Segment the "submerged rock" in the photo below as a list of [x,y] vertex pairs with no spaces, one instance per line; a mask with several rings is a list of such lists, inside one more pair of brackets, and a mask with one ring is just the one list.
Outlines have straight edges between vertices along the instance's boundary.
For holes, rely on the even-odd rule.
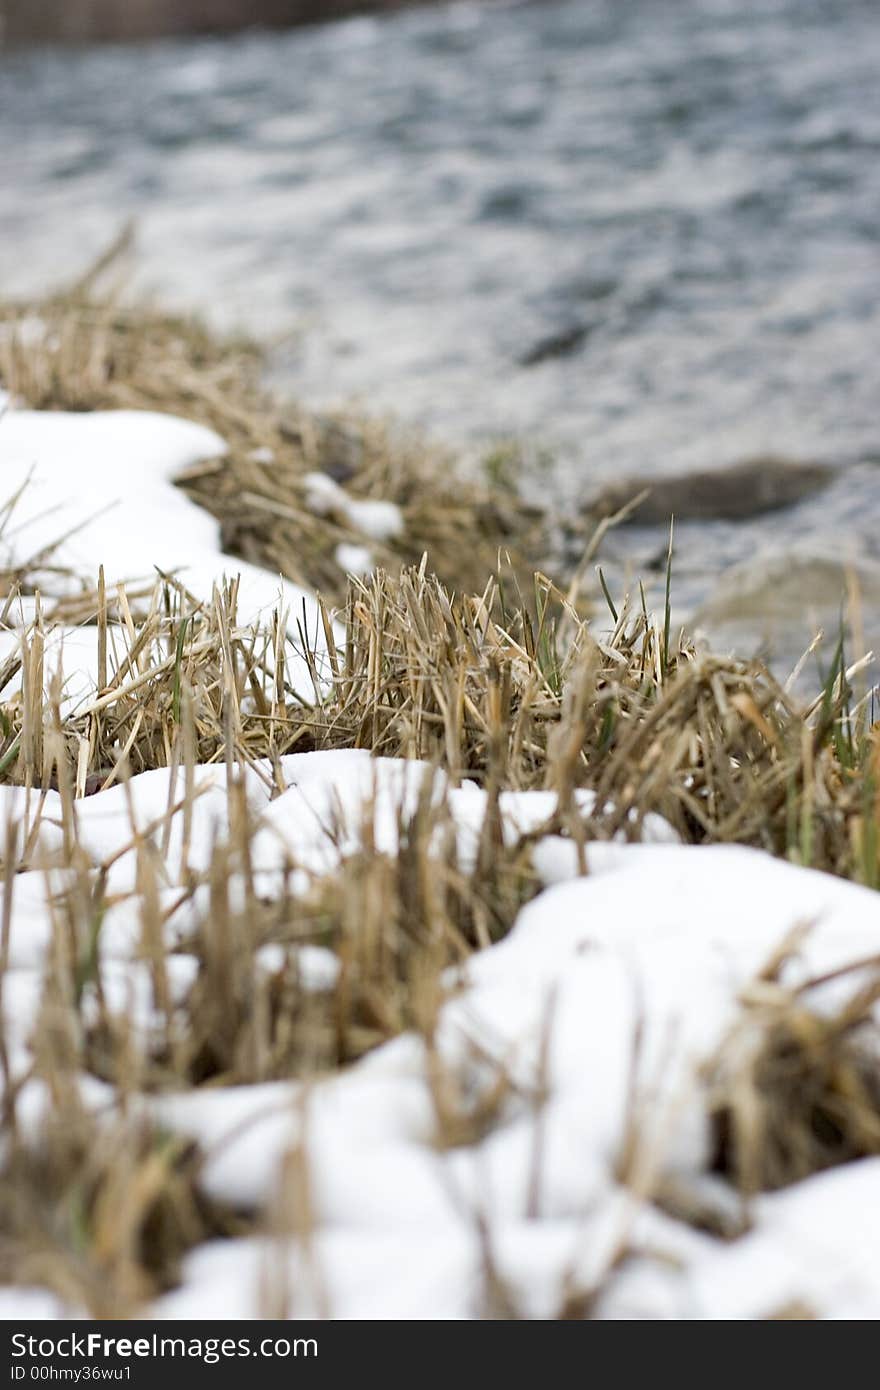
[[826,463],[792,460],[781,456],[767,455],[746,459],[725,469],[702,470],[680,475],[654,478],[632,478],[606,485],[585,507],[587,514],[595,520],[612,515],[645,490],[649,491],[625,520],[630,524],[666,524],[673,515],[680,520],[743,520],[764,512],[786,507],[824,488],[834,476],[835,466]]
[[880,609],[880,563],[863,557],[851,561],[826,554],[788,549],[777,554],[765,555],[728,571],[719,582],[714,592],[694,618],[697,623],[710,624],[754,618],[786,622],[803,617],[809,609],[826,610],[836,618],[851,586],[855,586],[863,602],[875,613]]
[[549,360],[569,356],[578,350],[586,340],[591,330],[591,325],[584,323],[575,324],[539,339],[519,357],[518,364],[522,367],[532,367]]
[[[880,563],[865,556],[846,557],[797,547],[760,555],[727,571],[707,600],[689,616],[690,629],[699,633],[714,650],[735,650],[745,655],[760,649],[780,677],[786,678],[819,630],[825,634],[818,655],[807,664],[801,686],[815,693],[832,658],[842,626],[847,636],[847,657],[856,659],[880,647]],[[856,611],[851,611],[850,599],[856,597]]]

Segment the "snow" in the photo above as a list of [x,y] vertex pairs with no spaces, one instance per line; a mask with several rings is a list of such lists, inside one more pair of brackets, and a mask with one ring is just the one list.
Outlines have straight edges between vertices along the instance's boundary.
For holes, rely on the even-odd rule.
[[[532,855],[543,889],[522,909],[507,939],[468,960],[438,1018],[433,1055],[416,1035],[402,1036],[325,1081],[210,1087],[141,1097],[137,1103],[163,1127],[201,1143],[204,1191],[243,1210],[272,1209],[290,1152],[300,1152],[308,1172],[314,1231],[310,1247],[255,1238],[205,1244],[185,1259],[181,1285],[142,1310],[154,1319],[258,1317],[265,1309],[265,1289],[287,1287],[289,1312],[349,1318],[466,1318],[489,1312],[484,1276],[487,1248],[507,1296],[526,1317],[552,1317],[566,1294],[592,1295],[599,1317],[758,1318],[800,1304],[826,1318],[880,1315],[880,1159],[849,1164],[753,1202],[749,1234],[725,1244],[664,1213],[622,1184],[621,1160],[635,1133],[647,1190],[654,1168],[673,1172],[696,1190],[714,1183],[729,1205],[731,1189],[707,1173],[709,1142],[701,1073],[740,1014],[742,992],[792,929],[805,930],[781,977],[789,987],[878,954],[880,901],[874,892],[743,848],[685,848],[656,816],[642,828],[642,843],[587,843],[585,876],[573,843],[554,835],[540,837]],[[10,410],[0,420],[0,469],[8,490],[29,479],[0,543],[0,562],[20,562],[65,532],[58,555],[85,582],[102,561],[111,580],[149,575],[154,564],[179,571],[198,596],[208,596],[219,575],[242,570],[247,614],[314,599],[219,553],[216,524],[169,484],[176,471],[222,452],[223,442],[200,426],[139,412],[69,417]],[[136,837],[155,844],[172,998],[182,1000],[198,967],[186,950],[187,932],[205,911],[205,890],[187,895],[191,871],[205,870],[229,816],[225,767],[198,768],[186,861],[180,783],[162,768],[76,803],[78,839],[89,873],[107,870],[111,901],[99,936],[106,1006],[146,1033],[157,1026],[150,972],[143,959]],[[244,772],[247,805],[258,821],[252,864],[261,895],[302,890],[360,845],[366,824],[379,851],[397,853],[400,806],[414,811],[425,791],[448,804],[465,864],[475,856],[487,795],[472,782],[456,786],[426,765],[347,751],[289,755],[280,761],[284,789],[276,796],[268,764]],[[63,844],[59,795],[0,785],[0,815],[30,846],[28,867],[8,884],[9,960],[1,1006],[12,1075],[24,1076],[52,930],[52,900],[70,880],[57,861]],[[490,1095],[502,1075],[510,1081],[492,1125],[464,1145],[443,1148],[431,1092],[438,1065],[472,1101]],[[304,989],[332,989],[340,963],[327,949],[273,944],[261,948],[257,966],[271,976],[295,951]],[[556,808],[552,792],[504,792],[499,803],[505,841],[541,833]],[[94,634],[56,630],[49,637],[80,700],[95,694]],[[0,1317],[45,1319],[77,1313],[37,1288],[0,1291]],[[837,1008],[865,978],[857,971],[810,993],[815,1009]],[[344,500],[365,536],[390,536],[391,515]],[[28,1082],[20,1098],[27,1125],[35,1128],[51,1101],[40,1083]],[[326,479],[313,486],[313,506],[342,510],[341,489]],[[101,1112],[111,1098],[107,1086],[83,1076],[82,1102]],[[3,639],[11,651],[31,613],[25,603]]]
[[370,550],[366,547],[344,542],[340,542],[335,549],[334,557],[337,564],[345,573],[357,577],[363,577],[371,573],[374,567],[374,559]]
[[54,1320],[71,1316],[71,1310],[67,1309],[62,1301],[46,1290],[38,1288],[21,1287],[0,1289],[0,1321],[25,1324],[34,1321]]
[[709,1253],[694,1272],[694,1297],[704,1317],[715,1319],[756,1318],[796,1303],[827,1319],[877,1319],[880,1306],[880,1159],[870,1159],[819,1174],[789,1189],[760,1199],[757,1205],[755,1230],[732,1245]]
[[221,438],[202,426],[148,412],[117,411],[76,414],[8,411],[0,422],[0,463],[6,496],[24,488],[6,532],[11,531],[12,563],[40,554],[60,539],[55,561],[92,576],[101,563],[112,580],[130,580],[152,575],[154,565],[170,571],[200,556],[216,558],[216,521],[181,494],[179,502],[171,490],[170,479],[190,465],[226,452]]
[[338,956],[328,949],[309,944],[297,947],[285,947],[278,943],[270,943],[258,949],[256,956],[257,965],[268,975],[282,972],[291,956],[295,957],[300,987],[310,993],[323,993],[333,989],[339,977],[341,968]]
[[[7,409],[0,416],[0,513],[14,497],[11,513],[0,528],[0,569],[27,565],[46,595],[64,596],[96,582],[99,565],[104,565],[107,587],[155,579],[157,569],[176,576],[199,602],[210,602],[215,585],[228,576],[239,575],[238,614],[240,622],[267,621],[276,607],[290,614],[294,634],[305,609],[306,628],[318,637],[323,632],[317,601],[300,587],[245,562],[224,560],[219,551],[219,524],[171,482],[188,467],[226,452],[225,442],[214,432],[195,423],[145,411],[54,413]],[[55,636],[52,655],[59,653],[72,684],[67,703],[81,703],[86,685],[96,680],[95,634],[61,629]],[[295,687],[310,690],[307,664],[290,660]],[[0,658],[9,651],[9,636],[0,632]]]
[[386,542],[402,534],[404,527],[403,515],[395,503],[381,500],[353,500],[328,474],[312,472],[305,476],[306,504],[313,513],[320,516],[336,515],[341,517],[352,529],[377,542]]

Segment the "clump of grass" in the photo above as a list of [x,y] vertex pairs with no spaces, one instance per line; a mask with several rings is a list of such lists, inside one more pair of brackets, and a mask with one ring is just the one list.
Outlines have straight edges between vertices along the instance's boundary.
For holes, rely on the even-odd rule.
[[4,1126],[4,1156],[0,1172],[0,1283],[44,1286],[73,1308],[82,1308],[93,1317],[131,1317],[146,1301],[177,1284],[181,1259],[188,1250],[208,1239],[242,1233],[248,1226],[240,1216],[207,1199],[197,1186],[201,1160],[197,1146],[161,1132],[149,1123],[119,1116],[97,1118],[86,1113],[71,1097],[69,1077],[64,1091],[53,1095],[51,1111],[36,1133],[24,1135],[14,1124]]
[[[639,838],[648,814],[662,815],[686,843],[743,843],[874,886],[880,881],[877,735],[867,698],[853,703],[852,678],[840,652],[816,701],[801,704],[760,664],[705,653],[625,597],[616,604],[610,632],[585,621],[549,579],[537,575],[534,600],[511,604],[506,583],[492,577],[476,596],[447,590],[425,564],[351,583],[343,611],[324,608],[324,647],[301,629],[294,644],[282,613],[257,629],[238,622],[235,583],[200,605],[174,579],[163,579],[138,599],[98,589],[67,602],[63,617],[97,621],[101,689],[85,706],[60,718],[61,694],[45,661],[48,622],[40,608],[0,675],[0,687],[20,677],[22,689],[0,706],[0,776],[37,787],[58,785],[53,751],[63,742],[72,771],[71,794],[81,795],[139,770],[199,762],[245,763],[278,787],[277,759],[283,753],[321,748],[358,748],[436,763],[456,781],[467,776],[494,790],[544,788],[557,793],[556,830],[597,838]],[[591,814],[574,813],[575,792],[594,793]],[[302,691],[302,669],[311,672],[311,693]],[[290,673],[295,659],[301,674],[295,689]]]
[[[875,960],[793,988],[782,985],[780,973],[789,951],[784,946],[743,996],[741,1015],[707,1071],[708,1101],[715,1134],[715,1169],[730,1179],[744,1196],[782,1188],[832,1166],[880,1153],[880,1039],[874,1013],[880,990]],[[829,1012],[820,1012],[811,1001],[810,993],[835,978],[853,978],[853,991],[847,1003]]]
[[[288,864],[284,889],[262,898],[248,869],[252,834],[240,804],[230,820],[239,828],[234,840],[217,845],[203,882],[209,893],[204,915],[181,947],[199,963],[195,980],[183,999],[174,999],[161,946],[162,928],[153,869],[146,858],[141,868],[142,950],[152,970],[156,1022],[147,1041],[135,1037],[129,1017],[106,1007],[99,961],[91,950],[92,924],[103,916],[103,904],[79,885],[68,892],[59,908],[69,937],[71,911],[82,919],[72,933],[83,945],[69,964],[75,975],[66,995],[82,1001],[76,985],[86,963],[94,1010],[82,1027],[83,1064],[100,1078],[120,1084],[134,1065],[139,1087],[232,1084],[322,1075],[353,1062],[368,1051],[407,1029],[429,1036],[440,1004],[456,986],[446,970],[462,964],[474,950],[506,935],[521,906],[538,890],[527,844],[498,845],[492,855],[462,860],[448,807],[433,796],[429,780],[414,812],[398,811],[398,852],[391,854],[375,849],[373,807],[364,807],[360,849],[343,854],[336,869],[293,891],[296,862]],[[325,983],[317,985],[304,974],[302,950],[320,946],[331,969]]]
[[0,764],[6,779],[38,787],[59,789],[62,772],[70,778],[71,793],[80,796],[152,768],[234,761],[252,767],[262,758],[273,762],[294,748],[315,747],[310,708],[292,693],[287,664],[295,655],[285,637],[280,613],[264,628],[240,624],[237,615],[237,581],[216,589],[211,604],[200,604],[175,579],[163,579],[138,595],[120,585],[112,595],[105,593],[102,577],[96,589],[53,610],[52,618],[90,620],[97,627],[98,689],[77,708],[60,716],[66,691],[45,652],[50,623],[39,606],[34,621],[19,633],[19,649],[0,671],[0,698],[17,678],[20,684],[0,707]]
[[819,700],[802,705],[760,664],[705,653],[625,597],[613,609],[610,632],[584,620],[548,578],[537,576],[535,604],[509,605],[503,585],[492,580],[478,596],[452,594],[422,566],[397,576],[382,574],[352,584],[345,612],[345,651],[332,654],[332,693],[316,712],[322,746],[367,747],[378,753],[434,760],[456,777],[468,776],[488,784],[490,764],[503,788],[544,788],[557,792],[563,821],[575,789],[594,791],[596,800],[583,832],[595,838],[638,837],[649,812],[663,815],[686,843],[741,843],[871,884],[878,882],[877,743],[865,700],[853,707],[850,673],[837,663]]
[[585,786],[588,773],[655,698],[675,672],[694,658],[693,649],[682,639],[664,670],[659,661],[661,635],[646,615],[624,613],[612,634],[598,637],[546,575],[535,576],[535,601],[509,605],[503,580],[493,576],[477,596],[452,593],[422,565],[395,576],[382,573],[351,584],[345,613],[346,637],[344,652],[334,663],[333,697],[324,707],[329,745],[367,747],[378,753],[435,760],[453,774],[487,781],[490,763],[505,788],[560,787],[567,777]]

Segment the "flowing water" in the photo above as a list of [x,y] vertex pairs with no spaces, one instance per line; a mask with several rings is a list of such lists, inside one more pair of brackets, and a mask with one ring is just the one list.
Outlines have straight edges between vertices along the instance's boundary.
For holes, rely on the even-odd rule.
[[[279,341],[272,372],[283,385],[316,406],[352,401],[417,424],[473,456],[500,440],[519,440],[527,466],[523,486],[568,516],[607,479],[720,467],[761,452],[832,461],[841,470],[829,490],[782,513],[743,522],[686,523],[678,529],[677,596],[683,609],[703,606],[706,624],[752,646],[766,630],[786,656],[838,602],[842,562],[859,565],[870,633],[880,628],[880,212],[880,13],[875,0],[574,0],[506,6],[456,5],[278,34],[0,57],[0,290],[40,289],[82,266],[130,215],[139,220],[140,282],[172,305],[190,305]],[[651,566],[663,536],[644,528],[611,538],[608,561],[615,575]]]

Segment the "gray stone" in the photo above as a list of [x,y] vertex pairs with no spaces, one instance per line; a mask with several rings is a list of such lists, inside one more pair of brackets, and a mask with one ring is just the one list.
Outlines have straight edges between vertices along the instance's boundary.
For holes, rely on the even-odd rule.
[[727,468],[708,469],[675,476],[631,478],[605,486],[585,507],[587,514],[595,520],[614,514],[645,489],[651,490],[627,518],[628,523],[641,525],[666,524],[673,515],[680,520],[743,520],[759,514],[789,506],[821,490],[832,480],[835,470],[833,465],[818,462],[793,460],[773,455],[746,459]]

